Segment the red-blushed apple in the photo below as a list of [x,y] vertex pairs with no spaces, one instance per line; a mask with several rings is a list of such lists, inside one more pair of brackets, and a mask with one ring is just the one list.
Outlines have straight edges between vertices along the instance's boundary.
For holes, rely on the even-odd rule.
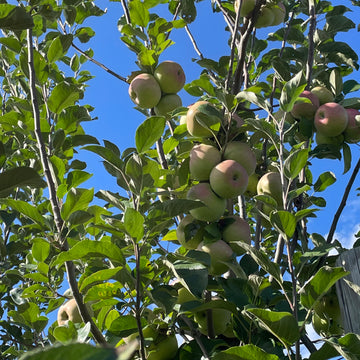
[[322,105],[329,102],[333,102],[334,100],[334,96],[333,94],[330,90],[323,86],[316,86],[310,91],[317,96],[319,100],[319,104]]
[[247,172],[249,176],[255,172],[256,167],[257,163],[256,156],[250,146],[246,143],[238,141],[234,141],[227,144],[225,148],[223,156],[224,160],[233,160],[237,162],[244,167]]
[[331,137],[340,135],[346,128],[348,123],[348,115],[345,109],[339,103],[332,102],[321,105],[316,112],[314,120],[314,123],[316,130],[326,136],[330,136]]
[[265,174],[259,179],[257,186],[257,191],[258,195],[268,195],[275,199],[277,203],[278,207],[283,205],[282,188],[281,178],[280,173],[276,172],[269,172]]
[[158,65],[154,72],[154,77],[158,82],[162,91],[167,94],[171,94],[179,92],[183,87],[185,83],[185,75],[184,71],[181,66],[177,63],[173,61],[164,61]]
[[245,220],[235,215],[231,215],[233,216],[226,217],[220,220],[220,224],[222,225],[222,239],[229,244],[232,249],[236,255],[242,255],[245,251],[235,243],[238,242],[243,242],[250,245],[251,243],[251,232],[249,223]]
[[214,166],[221,162],[221,154],[219,150],[214,146],[207,144],[202,143],[197,145],[196,145],[190,150],[189,165],[190,174],[192,178],[201,181],[205,181],[209,180],[210,173]]
[[292,110],[291,109],[291,114],[295,119],[299,119],[304,118],[309,120],[313,120],[315,114],[320,104],[319,105],[319,100],[317,96],[311,92],[307,90],[304,90],[299,96],[299,97],[303,97],[309,99],[311,103],[303,102],[295,102],[295,103]]
[[348,116],[348,124],[344,132],[344,137],[346,142],[351,143],[356,143],[360,141],[360,111],[356,109],[354,109],[348,108],[350,109],[346,109]]
[[131,82],[128,90],[131,100],[137,105],[142,108],[147,109],[155,107],[159,102],[161,98],[161,90],[159,85],[153,75],[147,73],[143,73],[136,76]]
[[221,125],[221,119],[219,111],[210,103],[206,101],[198,101],[190,106],[186,116],[186,120],[187,128],[189,134],[195,137],[211,137],[215,134],[216,135]]
[[315,140],[317,145],[321,145],[323,144],[340,146],[344,141],[344,135],[342,134],[333,137],[327,136],[323,134],[320,132],[316,132],[315,136]]
[[202,221],[206,221],[210,222],[217,221],[224,213],[226,208],[227,200],[218,196],[217,196],[211,188],[209,183],[204,182],[192,186],[189,190],[187,194],[187,198],[191,200],[197,200],[201,201],[205,205],[190,210],[190,214],[196,219]]
[[69,322],[67,321],[71,321],[74,323],[81,323],[82,319],[76,302],[75,299],[71,299],[61,306],[60,307],[58,311],[57,318],[58,325],[61,326],[65,325]]
[[[254,9],[255,8],[256,0],[242,0],[242,3],[240,11],[240,16],[243,17],[248,17]],[[234,8],[237,13],[240,5],[240,0],[235,0],[234,4]]]
[[261,28],[271,26],[273,23],[275,18],[271,8],[265,6],[260,9],[260,13],[255,25],[256,28]]
[[187,249],[196,249],[200,243],[203,239],[204,233],[205,233],[204,224],[194,219],[193,215],[188,214],[180,221],[177,227],[176,231],[177,239],[182,246]]
[[224,160],[215,166],[211,171],[209,181],[210,181],[210,185],[214,192],[219,196],[226,199],[232,198],[240,195],[244,193],[247,187],[248,183],[248,175],[244,167],[237,162],[233,160]]
[[[214,331],[214,335],[217,336],[224,333],[228,327],[231,322],[231,312],[225,309],[215,308],[210,310],[212,314],[212,327]],[[198,322],[200,332],[207,336],[209,335],[208,326],[208,316],[207,309],[203,311],[197,312],[194,315],[194,319],[197,324]]]
[[278,4],[271,7],[272,13],[273,11],[274,19],[272,25],[272,26],[276,26],[284,22],[286,13],[286,9],[283,3],[279,2]]
[[209,271],[209,275],[214,275],[216,276],[221,275],[228,271],[228,267],[225,262],[231,262],[234,256],[234,253],[232,249],[229,244],[222,240],[218,240],[214,242],[205,243],[203,242],[199,244],[198,249],[205,252],[209,254],[211,263]]
[[175,94],[167,94],[163,96],[162,96],[160,100],[156,106],[154,107],[154,111],[156,115],[163,116],[170,118],[170,113],[177,108],[182,106],[182,101],[179,95]]

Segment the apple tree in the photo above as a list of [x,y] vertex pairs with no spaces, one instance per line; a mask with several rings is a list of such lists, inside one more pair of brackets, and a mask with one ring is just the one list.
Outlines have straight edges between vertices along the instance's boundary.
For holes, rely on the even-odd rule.
[[[307,359],[360,358],[360,336],[343,327],[335,284],[349,273],[335,261],[346,248],[333,236],[360,167],[356,157],[360,135],[360,100],[354,95],[360,85],[352,76],[359,67],[357,54],[348,43],[338,39],[339,33],[355,31],[356,25],[348,16],[350,10],[359,13],[357,1],[342,3],[318,0],[214,0],[207,4],[228,33],[227,50],[215,59],[206,58],[206,49],[199,49],[191,26],[196,22],[201,3],[190,0],[112,0],[119,8],[118,29],[125,59],[131,52],[136,58],[132,73],[116,74],[88,45],[97,38],[91,21],[106,14],[107,3],[84,0],[1,0],[0,5],[1,50],[0,60],[1,94],[0,137],[0,301],[0,359],[42,360],[49,359],[150,359],[154,360],[191,359]],[[87,65],[91,62],[118,79],[121,97],[130,97],[143,120],[134,133],[133,147],[126,148],[87,132],[85,123],[94,120],[92,104],[88,104],[86,90],[93,76]],[[337,180],[330,170],[315,176],[313,162],[343,163],[344,173],[351,173],[349,182],[341,192],[341,202],[326,236],[310,226],[318,211],[328,207],[322,192]],[[167,58],[174,33],[189,38],[197,52],[198,77],[188,82],[181,58]],[[101,183],[99,189],[89,188],[87,182],[91,176],[85,154],[92,154],[103,162],[103,171],[111,176],[112,184]],[[184,92],[194,101],[184,104]]]

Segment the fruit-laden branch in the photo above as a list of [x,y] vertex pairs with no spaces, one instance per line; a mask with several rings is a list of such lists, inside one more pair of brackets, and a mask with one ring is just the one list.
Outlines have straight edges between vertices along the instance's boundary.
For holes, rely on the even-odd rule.
[[[27,36],[28,61],[30,93],[33,111],[34,121],[34,129],[37,142],[39,149],[41,162],[48,187],[49,191],[49,199],[52,209],[55,223],[57,231],[60,236],[64,223],[61,215],[60,208],[56,193],[56,186],[53,178],[51,174],[49,161],[46,150],[41,131],[40,122],[40,112],[36,94],[34,62],[32,40],[32,29],[27,29]],[[67,261],[65,264],[67,274],[70,287],[79,309],[81,316],[85,323],[90,322],[92,334],[97,342],[102,344],[106,344],[106,341],[100,331],[94,323],[89,313],[87,308],[83,302],[82,297],[79,291],[76,279],[75,267],[72,261]],[[58,240],[61,246],[62,251],[66,251],[69,249],[67,240],[60,237]]]

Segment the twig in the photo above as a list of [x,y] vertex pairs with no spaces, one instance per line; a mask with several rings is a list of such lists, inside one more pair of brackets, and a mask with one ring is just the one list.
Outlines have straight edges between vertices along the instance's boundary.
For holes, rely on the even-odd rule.
[[314,55],[314,35],[316,27],[316,19],[315,8],[313,4],[311,6],[309,3],[309,9],[310,21],[308,39],[309,39],[308,56],[306,67],[306,69],[307,89],[310,88],[310,83],[311,85],[313,67]]

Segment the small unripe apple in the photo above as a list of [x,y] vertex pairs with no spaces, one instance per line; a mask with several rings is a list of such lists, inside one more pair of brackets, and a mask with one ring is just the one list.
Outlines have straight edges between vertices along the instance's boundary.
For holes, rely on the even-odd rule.
[[254,173],[250,175],[249,178],[247,189],[246,188],[245,194],[249,196],[253,196],[256,195],[257,191],[257,186],[260,176],[256,173]]
[[337,136],[341,134],[346,128],[348,123],[348,115],[345,109],[338,103],[331,102],[321,105],[316,112],[315,116],[314,123],[316,130],[326,136]]
[[[214,335],[217,336],[224,333],[227,329],[231,321],[231,312],[225,309],[217,308],[213,308],[215,309],[211,309],[212,315],[212,320],[213,322],[212,327],[214,331]],[[197,312],[194,315],[194,320],[198,323],[200,332],[205,335],[209,335],[208,332],[208,319],[207,310],[203,311]]]
[[[240,16],[243,17],[248,17],[254,9],[256,4],[256,0],[242,0],[242,3],[240,11]],[[235,0],[234,7],[234,8],[237,13],[240,5],[240,0]]]
[[344,132],[344,137],[346,142],[351,143],[356,143],[360,141],[360,111],[356,109],[346,109],[348,116],[348,124]]
[[249,176],[255,172],[256,167],[257,163],[256,156],[254,152],[248,144],[243,142],[238,141],[234,141],[227,144],[223,156],[224,160],[233,160],[237,162],[244,167],[247,172]]
[[198,200],[202,202],[205,206],[198,207],[190,210],[190,214],[196,219],[202,221],[210,221],[208,222],[217,221],[224,213],[227,205],[226,199],[218,197],[211,188],[209,183],[200,183],[195,185],[190,188],[187,194],[187,198],[191,200]]
[[67,321],[71,321],[74,323],[81,323],[82,319],[75,299],[71,299],[61,306],[60,307],[58,311],[57,318],[58,325],[61,326],[65,325],[69,322]]
[[170,113],[177,108],[182,106],[182,101],[179,95],[175,94],[167,94],[163,96],[162,97],[158,103],[154,108],[154,111],[156,115],[160,116],[164,116],[168,118],[170,117]]
[[178,294],[177,303],[179,304],[183,304],[186,302],[194,301],[198,300],[196,296],[191,293],[187,288],[183,287],[182,287],[178,289]]
[[177,63],[173,61],[164,61],[158,65],[154,72],[154,77],[158,82],[162,91],[167,94],[173,94],[179,92],[183,87],[185,83],[185,75],[184,71],[181,66]]
[[302,102],[296,102],[293,107],[291,114],[295,119],[299,119],[303,118],[311,120],[313,119],[316,112],[319,106],[319,100],[317,96],[313,93],[307,90],[305,90],[298,96],[301,97],[307,98],[311,101],[310,103]]
[[310,91],[317,96],[319,100],[319,104],[322,105],[329,102],[333,102],[334,100],[334,96],[333,94],[330,90],[323,86],[316,86]]
[[195,220],[193,216],[189,214],[184,217],[179,223],[176,230],[177,239],[182,246],[187,249],[196,249],[203,239],[204,234],[205,232],[204,225]]
[[269,172],[265,174],[259,179],[257,186],[257,191],[258,195],[268,195],[274,198],[279,206],[283,205],[282,188],[281,177],[279,173],[277,172]]
[[248,183],[248,175],[244,167],[237,162],[233,160],[224,160],[213,168],[210,174],[210,185],[214,192],[219,196],[226,199],[235,197],[240,195],[244,193],[247,187]]
[[261,28],[271,26],[273,23],[275,18],[274,15],[273,11],[269,8],[267,7],[263,7],[260,9],[260,13],[255,25],[256,28]]
[[321,145],[323,144],[340,146],[344,141],[344,135],[342,134],[333,137],[327,136],[323,134],[320,132],[316,132],[315,139],[317,145]]
[[147,355],[146,360],[173,360],[176,356],[178,348],[177,338],[176,338],[175,334],[165,335],[160,334],[150,345],[146,350]]
[[218,132],[220,128],[221,122],[220,114],[216,108],[210,103],[206,101],[198,101],[190,106],[186,116],[186,120],[187,128],[189,134],[195,137],[211,137]]
[[217,276],[217,275],[221,275],[228,271],[228,266],[223,262],[228,262],[233,259],[234,253],[231,247],[225,241],[221,240],[217,240],[217,241],[209,243],[203,244],[205,243],[199,243],[198,249],[207,253],[210,255],[211,265],[209,270],[209,274]]
[[221,154],[219,150],[214,146],[202,143],[193,147],[190,152],[189,165],[190,174],[192,178],[201,181],[205,181],[209,180],[210,173],[214,166],[221,162]]
[[128,92],[130,97],[135,104],[142,108],[147,109],[155,107],[159,102],[161,98],[161,90],[159,85],[153,75],[144,73],[138,75],[131,81]]
[[271,6],[272,13],[273,11],[274,19],[272,25],[272,26],[276,26],[284,22],[286,13],[286,9],[283,3],[279,2],[278,4],[272,7]]

